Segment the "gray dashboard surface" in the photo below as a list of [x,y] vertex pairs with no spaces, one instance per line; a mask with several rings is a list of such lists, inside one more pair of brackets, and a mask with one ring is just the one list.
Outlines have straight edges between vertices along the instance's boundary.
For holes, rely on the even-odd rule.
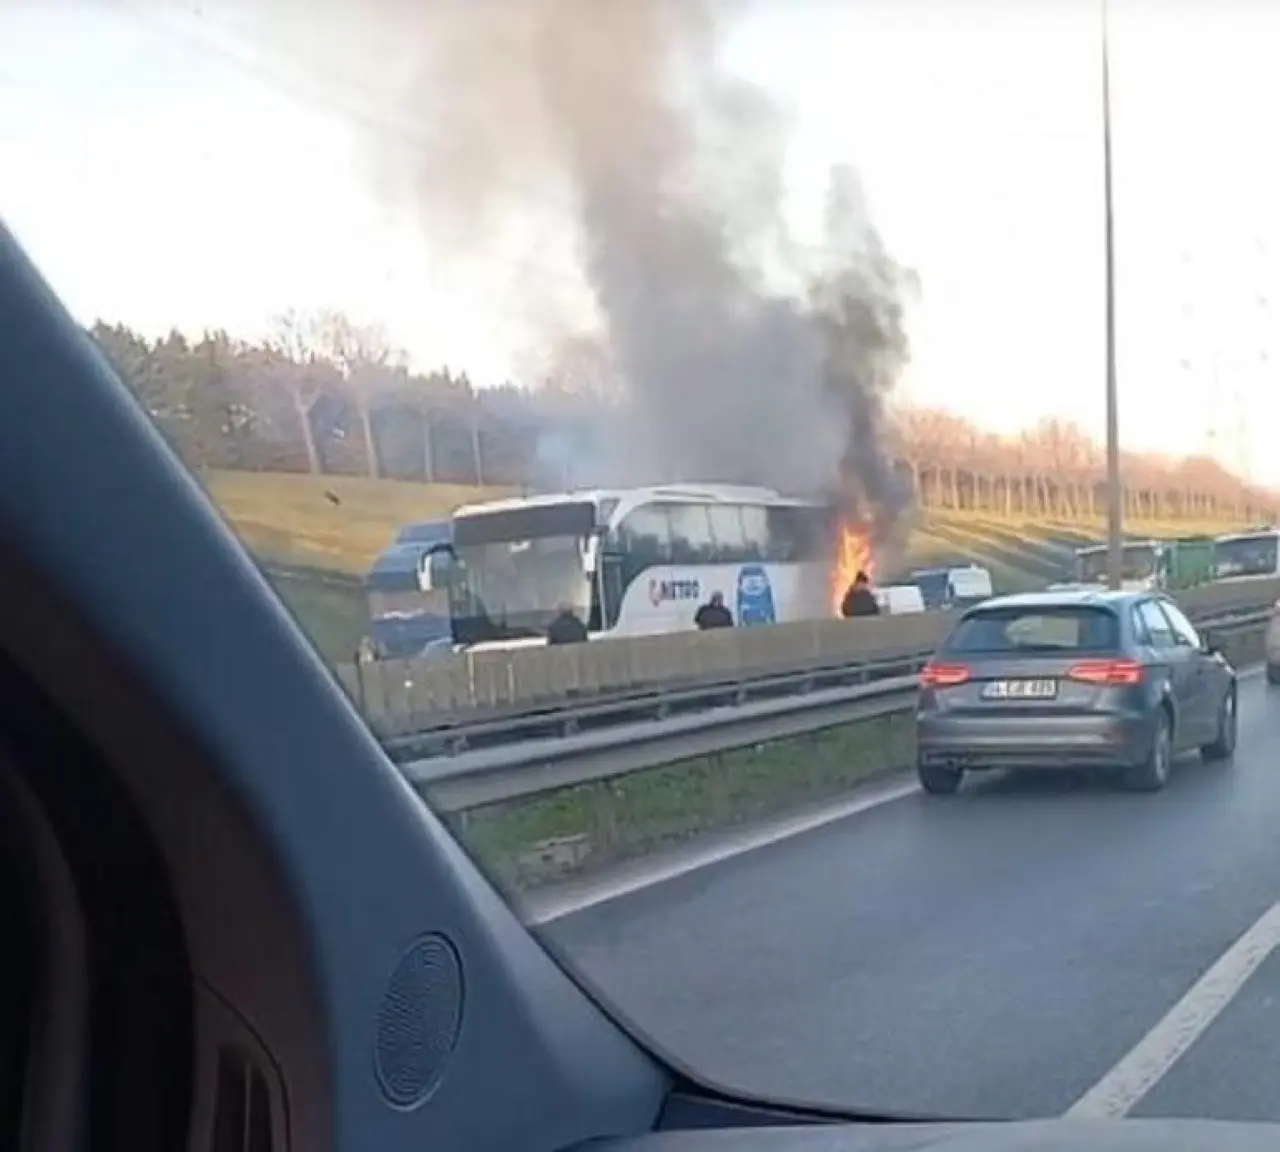
[[1275,1152],[1280,1149],[1280,1124],[1200,1120],[1128,1120],[1103,1121],[1053,1120],[998,1123],[844,1125],[707,1130],[659,1133],[648,1136],[593,1144],[600,1152],[1084,1152]]

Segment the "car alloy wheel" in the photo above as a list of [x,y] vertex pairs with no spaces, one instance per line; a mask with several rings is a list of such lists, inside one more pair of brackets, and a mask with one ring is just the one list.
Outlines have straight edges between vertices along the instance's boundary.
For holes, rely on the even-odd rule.
[[1167,719],[1162,715],[1157,725],[1152,747],[1150,769],[1153,782],[1158,786],[1162,786],[1168,781],[1172,756],[1169,726]]
[[1222,711],[1219,728],[1219,742],[1224,752],[1229,755],[1234,751],[1237,743],[1238,713],[1235,691],[1228,691],[1222,705]]

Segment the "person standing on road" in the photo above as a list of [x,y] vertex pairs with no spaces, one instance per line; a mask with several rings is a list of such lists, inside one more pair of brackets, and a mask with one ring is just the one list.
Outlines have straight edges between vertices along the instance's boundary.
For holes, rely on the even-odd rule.
[[880,614],[880,607],[869,582],[866,572],[860,570],[847,591],[841,605],[841,616],[845,618],[873,616]]
[[723,594],[718,591],[714,591],[706,604],[701,605],[697,610],[694,617],[694,623],[699,630],[707,630],[721,628],[733,628],[734,620],[731,612],[725,604]]

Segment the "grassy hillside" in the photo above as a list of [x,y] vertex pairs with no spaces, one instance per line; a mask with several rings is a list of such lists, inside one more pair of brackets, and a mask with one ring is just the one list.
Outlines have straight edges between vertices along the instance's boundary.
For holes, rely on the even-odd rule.
[[510,495],[510,489],[417,484],[364,478],[208,470],[200,475],[206,487],[248,546],[261,558],[299,566],[362,576],[376,555],[389,544],[399,527],[407,523],[447,517],[458,504]]
[[[443,518],[458,504],[510,494],[507,489],[418,484],[359,478],[211,471],[202,475],[207,488],[247,545],[272,569],[274,583],[329,659],[349,660],[364,629],[364,603],[358,580],[405,522]],[[904,566],[975,562],[990,568],[997,589],[1012,591],[1070,577],[1072,549],[1104,539],[1103,522],[1015,521],[982,513],[925,512],[910,541]],[[1125,526],[1134,536],[1169,536],[1196,532],[1219,533],[1236,526],[1225,523],[1133,523]]]

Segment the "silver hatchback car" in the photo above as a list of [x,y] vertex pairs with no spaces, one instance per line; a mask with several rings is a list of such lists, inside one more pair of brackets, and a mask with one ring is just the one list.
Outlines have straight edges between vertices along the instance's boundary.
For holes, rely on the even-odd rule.
[[1166,784],[1172,759],[1177,753],[1198,748],[1206,759],[1227,759],[1234,753],[1237,729],[1236,669],[1212,645],[1205,642],[1172,599],[1159,594],[1077,589],[997,597],[965,612],[922,673],[917,710],[918,772],[923,789],[932,794],[954,793],[966,771],[1005,768],[1112,768],[1121,770],[1134,788],[1156,791]]

